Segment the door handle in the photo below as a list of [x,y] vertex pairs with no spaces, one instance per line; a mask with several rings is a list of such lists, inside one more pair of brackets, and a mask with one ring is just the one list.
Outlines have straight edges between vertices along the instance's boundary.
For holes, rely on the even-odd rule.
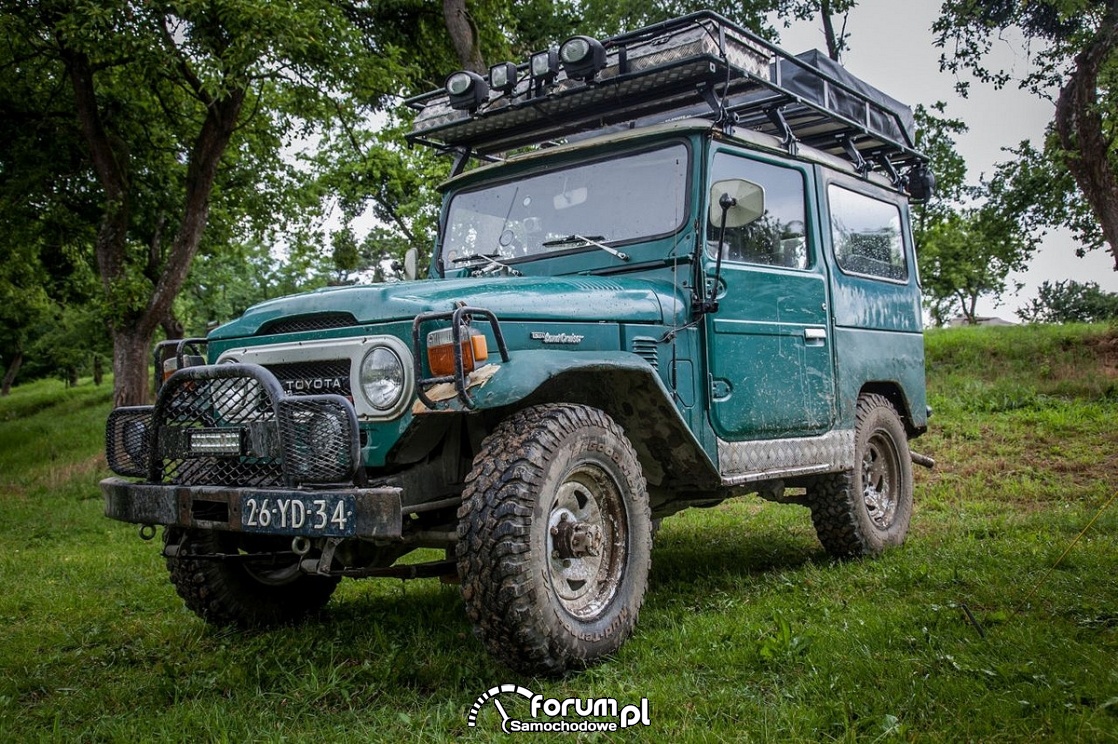
[[826,330],[822,328],[805,328],[803,334],[805,341],[815,341],[822,342],[826,340],[827,334]]

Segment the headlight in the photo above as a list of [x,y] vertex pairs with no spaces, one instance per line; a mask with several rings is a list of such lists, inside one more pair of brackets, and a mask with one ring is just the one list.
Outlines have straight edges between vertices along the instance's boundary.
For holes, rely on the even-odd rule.
[[388,411],[397,406],[405,390],[406,374],[404,365],[399,355],[389,347],[377,346],[367,353],[361,363],[359,374],[359,382],[362,393],[370,406],[379,411]]

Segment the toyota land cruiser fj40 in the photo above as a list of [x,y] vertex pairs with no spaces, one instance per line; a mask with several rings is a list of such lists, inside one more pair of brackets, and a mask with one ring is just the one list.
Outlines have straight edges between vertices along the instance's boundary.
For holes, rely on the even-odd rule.
[[[190,609],[210,622],[255,626],[292,621],[324,606],[342,577],[455,577],[478,637],[493,654],[524,673],[561,673],[611,654],[631,635],[646,590],[654,522],[688,507],[709,506],[745,494],[807,506],[824,549],[837,556],[871,555],[905,540],[913,504],[912,462],[929,463],[908,447],[927,427],[920,295],[908,203],[928,197],[934,181],[914,143],[911,111],[818,55],[791,56],[714,13],[701,12],[603,40],[577,36],[519,63],[449,75],[444,89],[410,100],[416,116],[410,140],[454,154],[428,279],[330,289],[264,302],[200,339],[166,342],[157,348],[157,371],[169,370],[153,406],[117,408],[107,423],[107,456],[116,476],[101,483],[108,517],[141,525],[148,538],[163,524],[163,551],[173,584]],[[399,565],[398,558],[420,547],[446,549],[444,560]]]

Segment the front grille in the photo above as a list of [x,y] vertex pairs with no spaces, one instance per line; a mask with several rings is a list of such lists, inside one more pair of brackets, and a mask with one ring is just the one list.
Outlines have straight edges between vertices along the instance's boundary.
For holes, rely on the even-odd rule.
[[352,314],[344,312],[334,312],[300,316],[294,316],[273,320],[261,326],[255,335],[270,335],[287,333],[304,332],[349,327],[357,324],[356,318]]
[[275,375],[286,393],[293,395],[335,394],[351,398],[350,371],[350,359],[340,359],[338,360],[323,360],[267,365],[268,369]]

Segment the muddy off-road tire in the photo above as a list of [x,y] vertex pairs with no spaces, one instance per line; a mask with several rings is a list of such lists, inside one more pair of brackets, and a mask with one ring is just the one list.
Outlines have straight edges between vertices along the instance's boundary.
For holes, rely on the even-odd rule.
[[619,426],[601,410],[581,405],[556,404],[531,407],[509,417],[485,440],[468,477],[459,516],[457,563],[467,613],[486,649],[509,666],[525,674],[558,675],[585,666],[617,650],[632,632],[645,594],[650,563],[651,522],[645,481],[635,452]]
[[888,548],[901,545],[907,534],[913,507],[913,480],[911,460],[905,429],[895,409],[883,395],[862,395],[857,402],[857,422],[855,438],[855,467],[854,471],[820,477],[808,490],[806,499],[818,537],[829,554],[842,558],[877,554]]
[[184,557],[190,553],[236,554],[243,551],[242,539],[251,541],[247,546],[251,552],[275,552],[289,550],[290,540],[203,530],[188,530],[168,526],[164,531],[164,545],[182,545],[181,556],[166,560],[172,583],[190,610],[209,623],[247,628],[267,627],[295,622],[320,609],[326,604],[339,582],[339,578],[310,576],[298,572],[298,557],[257,560],[213,560]]

